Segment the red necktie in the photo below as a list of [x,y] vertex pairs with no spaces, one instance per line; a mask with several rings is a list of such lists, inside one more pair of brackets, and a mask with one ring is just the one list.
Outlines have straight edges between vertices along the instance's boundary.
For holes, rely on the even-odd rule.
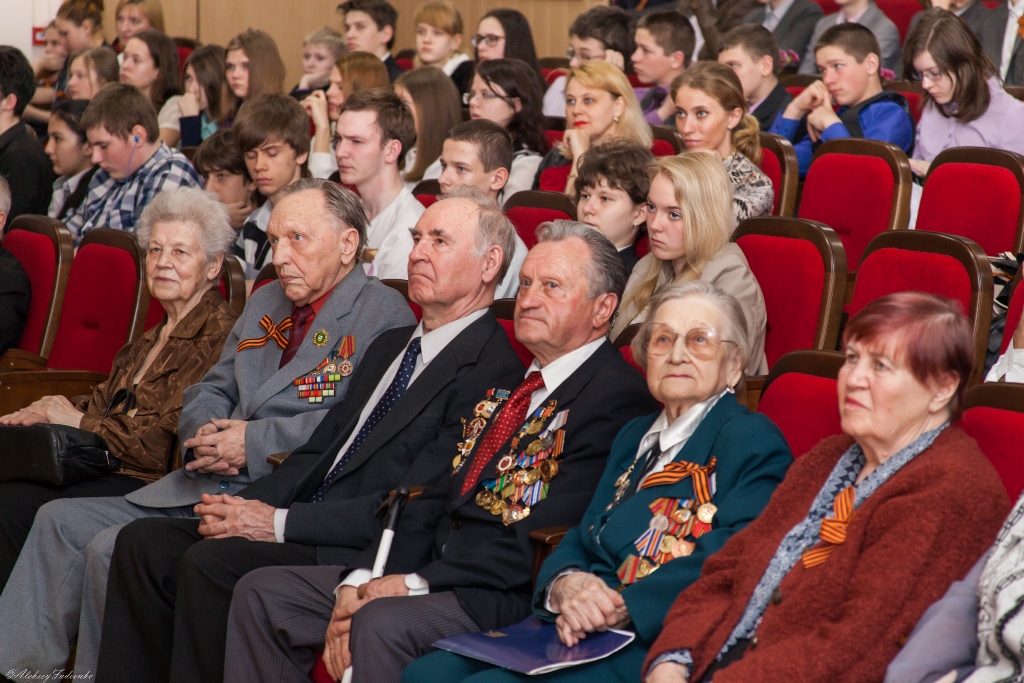
[[518,428],[524,423],[532,395],[535,391],[545,386],[543,378],[539,371],[534,371],[516,388],[500,411],[494,423],[484,436],[475,453],[466,475],[461,491],[462,496],[474,488],[484,468]]
[[311,305],[308,304],[297,309],[291,316],[292,323],[292,327],[287,345],[280,360],[279,368],[282,368],[293,359],[302,343],[304,339],[310,320],[315,317],[315,312]]

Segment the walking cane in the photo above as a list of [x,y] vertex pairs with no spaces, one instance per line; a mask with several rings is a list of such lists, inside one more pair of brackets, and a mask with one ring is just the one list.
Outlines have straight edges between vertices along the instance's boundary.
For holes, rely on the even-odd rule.
[[[385,527],[383,531],[380,543],[375,559],[371,574],[371,579],[382,578],[391,548],[400,515],[410,495],[409,489],[405,487],[399,487],[395,493],[387,509]],[[341,683],[352,683],[352,666],[345,669]]]

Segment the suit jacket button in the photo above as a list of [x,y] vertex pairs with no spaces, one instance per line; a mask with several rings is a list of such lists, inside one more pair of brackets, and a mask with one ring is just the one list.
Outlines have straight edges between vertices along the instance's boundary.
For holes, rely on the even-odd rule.
[[229,487],[229,483],[226,481],[222,480],[219,485],[220,490],[225,490]]
[[773,592],[771,597],[771,601],[773,605],[779,605],[782,600],[782,594],[780,589],[776,588]]
[[458,530],[461,528],[462,524],[461,520],[456,518],[452,520],[452,529],[454,530]]

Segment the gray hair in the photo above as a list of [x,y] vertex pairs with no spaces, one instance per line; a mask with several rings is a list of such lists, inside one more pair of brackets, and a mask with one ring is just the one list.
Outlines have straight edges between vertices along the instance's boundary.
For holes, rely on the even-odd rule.
[[721,339],[734,342],[741,368],[746,368],[751,352],[751,345],[746,320],[741,306],[736,298],[711,284],[700,280],[693,280],[675,284],[669,284],[656,291],[649,302],[647,315],[631,344],[634,360],[646,370],[647,366],[647,348],[656,313],[660,306],[669,301],[693,298],[701,299],[713,307],[721,317],[723,329],[718,330]]
[[194,224],[198,229],[199,243],[204,255],[204,262],[208,264],[218,257],[229,253],[237,237],[237,232],[232,228],[226,207],[216,195],[197,188],[181,187],[162,191],[157,194],[144,210],[140,218],[136,233],[139,242],[144,252],[148,250],[148,245],[154,225],[159,222],[182,222]]
[[587,268],[587,277],[589,284],[588,296],[591,301],[604,294],[613,293],[621,301],[628,275],[616,248],[608,238],[592,226],[581,222],[568,220],[556,220],[540,224],[536,231],[538,243],[560,241],[575,237],[585,242],[591,254],[591,261]]
[[496,283],[503,282],[510,267],[516,247],[516,231],[514,226],[502,211],[497,202],[477,187],[463,184],[456,186],[440,199],[438,203],[452,199],[464,199],[473,202],[478,210],[478,229],[476,233],[476,256],[481,257],[493,246],[501,248],[503,256]]
[[366,242],[369,220],[362,202],[356,194],[332,181],[315,178],[303,178],[291,184],[284,189],[284,193],[288,195],[313,189],[320,193],[328,212],[332,225],[340,235],[349,229],[356,229],[359,239],[356,254],[361,254]]
[[[0,213],[5,215],[9,213],[11,208],[12,197],[8,181],[2,176],[0,176]],[[0,229],[4,226],[0,225]]]

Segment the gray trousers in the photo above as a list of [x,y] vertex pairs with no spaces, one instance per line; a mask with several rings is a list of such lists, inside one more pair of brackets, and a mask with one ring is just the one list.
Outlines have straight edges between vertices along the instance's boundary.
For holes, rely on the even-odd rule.
[[[224,683],[309,683],[309,675],[324,644],[326,630],[336,601],[333,593],[339,582],[340,568],[335,566],[311,567],[268,567],[248,573],[235,587],[229,618]],[[350,645],[353,662],[353,683],[399,683],[404,667],[432,649],[430,644],[444,637],[480,629],[462,609],[452,591],[420,596],[383,598],[371,601],[359,610],[354,617]]]
[[161,509],[140,507],[120,497],[57,499],[40,508],[9,580],[0,597],[0,667],[1,672],[27,670],[31,672],[48,673],[65,668],[73,638],[78,637],[75,674],[96,673],[108,573],[117,532],[128,522],[144,517],[193,517],[192,506]]

